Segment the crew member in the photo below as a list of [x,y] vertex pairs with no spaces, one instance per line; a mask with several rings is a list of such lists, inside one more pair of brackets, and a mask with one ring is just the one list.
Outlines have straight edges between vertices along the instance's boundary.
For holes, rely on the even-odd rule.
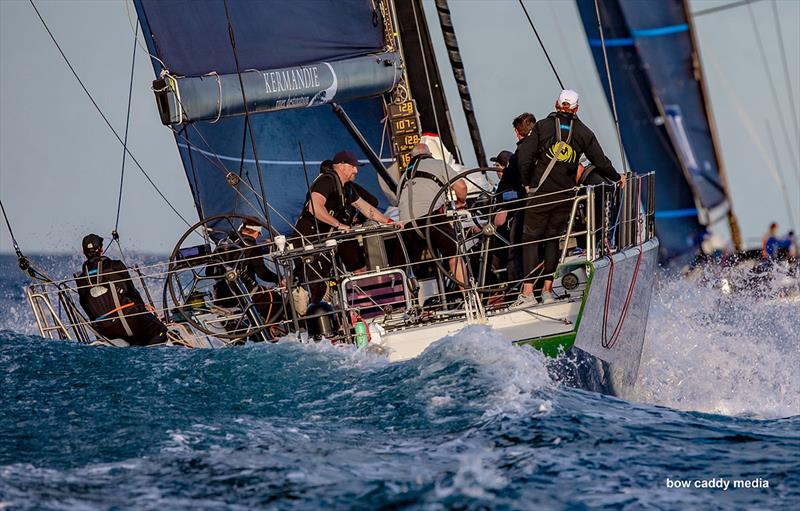
[[257,222],[245,219],[237,233],[233,233],[224,241],[219,244],[216,252],[225,264],[210,265],[206,273],[210,276],[224,276],[229,269],[235,269],[237,278],[244,288],[240,290],[235,281],[222,278],[215,283],[214,288],[215,303],[224,307],[236,307],[242,304],[237,298],[246,291],[255,308],[268,325],[279,320],[284,310],[280,293],[261,284],[258,279],[267,283],[280,284],[281,277],[265,265],[263,247],[257,243],[263,229]]
[[778,224],[773,222],[770,225],[767,233],[762,240],[762,246],[761,255],[762,261],[771,261],[775,259],[777,255],[781,240],[779,238],[777,232]]
[[[456,234],[444,211],[447,194],[438,192],[456,175],[455,170],[442,160],[434,159],[428,146],[422,142],[413,147],[410,154],[411,160],[399,186],[399,202],[400,218],[405,229],[403,235],[410,262],[419,262],[422,258],[422,253],[428,246],[427,236],[430,235],[432,245],[440,250],[442,258],[446,259],[450,271],[460,283],[464,283],[464,264],[457,261]],[[458,179],[452,185],[457,204],[466,202],[467,187],[464,179]]]
[[82,266],[82,271],[76,279],[79,301],[96,331],[108,339],[122,339],[132,345],[148,345],[164,343],[167,339],[167,327],[153,314],[154,310],[151,305],[146,305],[133,284],[128,270],[123,262],[103,256],[103,238],[95,234],[89,234],[82,239],[82,247],[86,260]]
[[[531,132],[520,144],[517,155],[522,182],[528,187],[531,207],[526,210],[522,239],[525,244],[523,262],[525,271],[529,274],[534,271],[540,262],[538,242],[544,238],[544,258],[542,300],[546,304],[553,301],[552,278],[558,263],[559,236],[563,235],[568,225],[580,157],[585,154],[599,175],[615,182],[620,182],[621,178],[605,155],[593,132],[578,119],[579,95],[573,90],[562,90],[555,104],[555,111],[536,123]],[[526,281],[518,301],[521,306],[533,300],[533,282]]]
[[[351,151],[339,151],[332,160],[332,171],[322,171],[311,186],[303,209],[295,227],[300,239],[308,239],[315,242],[335,231],[349,232],[353,224],[352,207],[360,212],[368,219],[384,224],[394,223],[360,196],[354,184],[360,165],[356,157]],[[316,281],[309,284],[311,302],[318,302],[323,299],[328,285],[323,281],[331,275],[332,263],[325,255],[319,255],[312,264],[297,267],[299,277],[306,273],[307,281]],[[365,265],[363,254],[355,240],[347,240],[338,244],[338,255],[347,270],[352,272],[361,270]]]
[[[509,283],[515,284],[523,277],[522,268],[522,232],[525,214],[524,201],[526,191],[521,178],[518,161],[518,154],[519,148],[523,141],[531,132],[536,122],[535,116],[527,111],[513,118],[512,125],[517,142],[517,146],[513,155],[507,151],[500,152],[497,158],[505,157],[504,153],[509,153],[507,165],[503,171],[496,191],[500,196],[503,203],[502,211],[495,217],[495,225],[499,227],[510,223],[509,239],[511,243],[508,253],[507,279]],[[510,222],[506,221],[510,211],[512,218]]]

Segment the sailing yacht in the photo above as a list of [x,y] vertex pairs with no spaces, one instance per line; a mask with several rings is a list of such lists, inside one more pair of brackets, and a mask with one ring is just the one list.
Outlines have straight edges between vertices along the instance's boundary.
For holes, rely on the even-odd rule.
[[[590,372],[577,378],[589,388],[624,396],[636,383],[659,247],[655,232],[655,183],[652,173],[632,174],[618,193],[612,185],[576,186],[570,225],[559,241],[560,263],[553,277],[557,301],[510,308],[522,281],[510,281],[494,256],[508,250],[510,243],[492,224],[501,206],[518,210],[533,208],[525,198],[506,199],[493,188],[495,169],[481,167],[453,176],[473,185],[465,207],[457,208],[450,194],[451,180],[438,191],[447,204],[446,215],[467,271],[462,278],[451,273],[427,233],[427,259],[393,264],[388,254],[405,250],[397,230],[367,223],[326,239],[302,238],[292,229],[320,164],[339,150],[353,150],[367,167],[359,173],[359,183],[386,208],[399,185],[388,168],[404,169],[423,131],[435,131],[441,144],[457,156],[447,105],[421,1],[362,0],[343,3],[302,0],[250,3],[219,0],[204,3],[201,10],[192,1],[133,1],[155,72],[153,91],[162,123],[176,141],[199,220],[179,236],[168,262],[150,269],[165,280],[160,312],[173,333],[173,342],[194,347],[221,347],[249,341],[274,341],[282,335],[304,343],[326,338],[338,344],[354,344],[385,353],[393,361],[417,356],[433,343],[470,325],[484,325],[503,333],[512,344],[529,345],[554,357],[570,352],[586,360],[575,369]],[[46,282],[29,285],[28,296],[42,336],[104,342],[69,299],[75,284]],[[254,246],[240,236],[243,225],[262,227],[254,245],[284,281],[256,294],[243,277]],[[355,241],[365,255],[365,271],[349,272],[338,261],[338,245]],[[315,278],[330,287],[326,303],[307,306],[297,296]],[[295,281],[296,270],[315,258],[329,258],[334,275],[311,275]],[[235,293],[222,301],[217,292],[221,280]],[[524,278],[540,282],[543,276],[533,272]],[[52,305],[63,304],[67,318]]]

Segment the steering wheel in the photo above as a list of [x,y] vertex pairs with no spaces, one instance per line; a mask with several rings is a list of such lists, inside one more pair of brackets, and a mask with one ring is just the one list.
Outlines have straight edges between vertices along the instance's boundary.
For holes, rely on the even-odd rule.
[[[262,220],[248,215],[231,214],[208,217],[190,227],[177,242],[171,254],[165,287],[174,305],[173,311],[199,331],[218,338],[230,340],[246,339],[261,334],[267,326],[255,307],[251,291],[244,279],[249,260],[262,254],[271,241],[265,233],[272,232]],[[241,227],[245,224],[261,227],[261,232],[254,242],[241,234]],[[205,242],[200,245],[194,244],[199,238]]]
[[[511,246],[510,240],[498,230],[494,223],[494,218],[500,211],[499,205],[502,201],[502,193],[497,193],[495,183],[499,181],[498,168],[474,168],[454,176],[439,189],[428,210],[428,216],[439,214],[440,208],[435,206],[444,198],[446,217],[454,219],[457,215],[458,220],[453,227],[461,226],[461,233],[451,229],[443,229],[437,224],[421,226],[421,230],[426,238],[428,248],[439,270],[448,278],[460,286],[467,287],[467,283],[456,277],[447,264],[436,256],[435,245],[433,234],[437,233],[446,237],[457,246],[457,256],[465,256],[470,263],[477,259],[478,269],[476,284],[480,292],[487,292],[486,285],[492,252]],[[460,179],[464,179],[468,185],[468,193],[465,207],[454,212],[449,210],[452,197],[451,187]],[[467,271],[472,271],[471,265],[467,264]]]

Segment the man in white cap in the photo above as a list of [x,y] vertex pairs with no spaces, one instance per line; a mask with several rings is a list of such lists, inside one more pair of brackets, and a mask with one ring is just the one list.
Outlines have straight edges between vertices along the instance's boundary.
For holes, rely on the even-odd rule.
[[[565,233],[575,195],[574,190],[580,158],[583,153],[595,167],[595,172],[616,183],[621,179],[602,149],[594,134],[577,116],[580,101],[578,93],[572,90],[562,90],[555,104],[555,111],[536,123],[530,133],[519,146],[517,153],[519,169],[523,184],[528,187],[531,207],[526,211],[522,240],[524,244],[523,257],[524,273],[530,275],[540,265],[539,241],[545,239],[544,245],[542,302],[547,303],[553,302],[552,281],[558,262],[559,237]],[[523,286],[518,305],[525,305],[533,300],[533,282],[527,281]]]

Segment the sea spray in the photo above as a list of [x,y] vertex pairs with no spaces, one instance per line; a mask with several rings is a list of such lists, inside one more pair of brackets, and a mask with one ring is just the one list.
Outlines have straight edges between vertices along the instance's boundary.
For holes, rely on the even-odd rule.
[[635,400],[687,410],[693,410],[732,415],[752,415],[760,417],[786,417],[800,414],[800,351],[796,342],[800,336],[800,303],[795,296],[782,297],[771,287],[750,288],[729,295],[722,292],[716,284],[721,276],[741,280],[741,275],[728,273],[695,279],[664,278],[657,288],[652,302],[639,378],[634,394]]

